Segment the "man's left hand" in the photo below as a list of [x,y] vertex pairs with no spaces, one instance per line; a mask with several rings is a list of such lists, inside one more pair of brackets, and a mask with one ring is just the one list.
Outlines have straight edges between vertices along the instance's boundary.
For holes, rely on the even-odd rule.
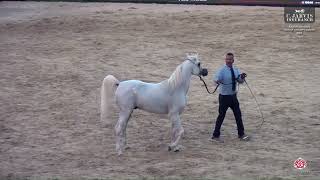
[[245,79],[247,76],[247,74],[245,73],[241,73],[243,74],[240,74],[241,79]]

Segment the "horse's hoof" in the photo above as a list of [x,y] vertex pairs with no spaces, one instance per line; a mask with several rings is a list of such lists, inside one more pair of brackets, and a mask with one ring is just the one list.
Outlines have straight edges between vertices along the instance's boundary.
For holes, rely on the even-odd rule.
[[168,151],[171,151],[172,149],[169,145],[168,147]]
[[174,147],[173,151],[176,152],[181,152],[179,151],[183,150],[184,147],[182,145],[178,145]]
[[126,146],[125,149],[126,150],[130,149],[132,147]]

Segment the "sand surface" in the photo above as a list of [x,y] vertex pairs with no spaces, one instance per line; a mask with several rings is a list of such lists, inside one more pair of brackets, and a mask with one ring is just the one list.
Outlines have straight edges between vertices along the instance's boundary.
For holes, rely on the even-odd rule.
[[[283,19],[283,7],[204,6],[140,4],[9,2],[0,2],[0,177],[9,177],[112,178],[167,177],[193,178],[278,177],[320,177],[320,83],[319,79],[320,63],[320,22],[317,18],[312,26],[316,31],[306,33],[302,36],[283,30],[288,26]],[[210,85],[210,89],[215,88],[210,78],[223,63],[224,54],[229,51],[235,52],[236,66],[249,75],[247,79],[260,105],[266,121],[260,131],[256,129],[262,121],[256,105],[249,91],[244,85],[240,86],[239,98],[246,131],[253,139],[249,142],[240,142],[237,138],[236,126],[232,111],[228,111],[222,129],[223,144],[208,142],[213,125],[218,114],[217,95],[208,95],[197,77],[193,77],[188,95],[188,104],[181,118],[185,133],[182,143],[184,150],[178,153],[167,152],[167,146],[170,141],[170,122],[166,117],[137,110],[133,114],[127,129],[129,150],[121,157],[116,156],[113,126],[117,120],[116,109],[112,115],[111,125],[105,126],[99,119],[99,93],[102,80],[106,75],[111,74],[121,80],[136,79],[152,82],[158,82],[168,78],[178,64],[182,62],[186,52],[196,52],[200,54],[203,66],[209,68],[209,77],[205,78]],[[293,167],[293,161],[300,157],[308,161],[308,167],[303,170],[298,170]],[[316,18],[320,17],[319,9],[316,9]]]

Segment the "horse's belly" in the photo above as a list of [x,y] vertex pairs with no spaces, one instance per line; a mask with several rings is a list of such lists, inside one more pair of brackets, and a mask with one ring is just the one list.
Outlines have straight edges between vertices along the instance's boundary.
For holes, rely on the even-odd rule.
[[148,106],[144,106],[143,109],[147,111],[152,113],[163,114],[168,114],[168,110],[167,106],[155,105],[152,105]]
[[150,112],[154,113],[163,114],[167,114],[168,112],[168,103],[165,97],[160,96],[162,95],[157,94],[157,95],[146,93],[144,94],[138,95],[137,100],[137,108]]

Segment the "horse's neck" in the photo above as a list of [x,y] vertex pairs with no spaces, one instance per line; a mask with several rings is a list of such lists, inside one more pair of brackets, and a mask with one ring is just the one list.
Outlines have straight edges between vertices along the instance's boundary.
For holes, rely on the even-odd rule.
[[[191,79],[192,74],[191,73],[192,70],[191,67],[185,64],[182,64],[182,70],[180,76],[180,78],[182,78],[178,85],[176,83],[173,88],[172,85],[172,74],[169,79],[163,80],[165,81],[160,82],[160,85],[164,87],[162,88],[169,88],[169,90],[171,93],[182,92],[186,95],[188,91]],[[175,74],[178,72],[174,72]]]
[[192,77],[191,70],[192,69],[187,68],[182,72],[182,76],[185,77],[184,80],[181,85],[181,88],[184,89],[185,96],[188,92],[189,88],[189,87],[191,80],[191,75]]
[[181,75],[182,79],[181,85],[180,83],[179,87],[176,87],[175,91],[179,91],[183,90],[181,91],[186,95],[189,89],[189,87],[191,79],[192,74],[191,73],[192,70],[189,65],[183,64]]

